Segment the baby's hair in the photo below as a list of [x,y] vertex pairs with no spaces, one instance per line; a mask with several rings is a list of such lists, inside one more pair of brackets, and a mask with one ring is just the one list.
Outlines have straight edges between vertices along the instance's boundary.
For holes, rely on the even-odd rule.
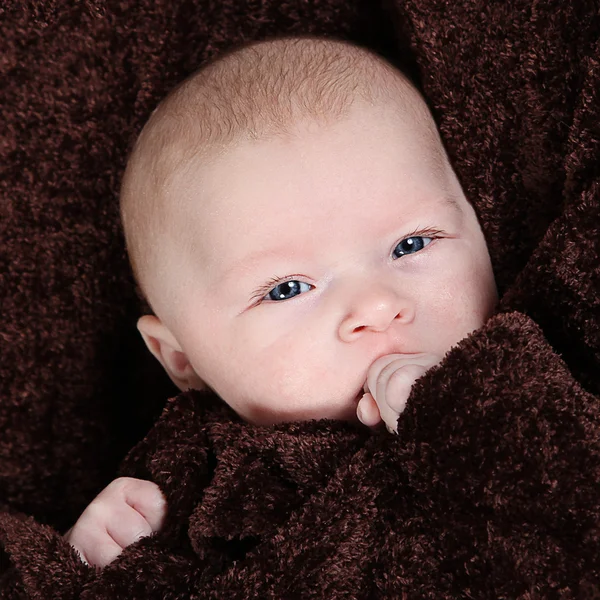
[[169,204],[177,200],[168,197],[172,179],[197,161],[210,161],[240,139],[261,139],[288,134],[299,120],[310,119],[325,123],[340,120],[357,100],[370,103],[393,101],[425,125],[427,132],[439,140],[436,128],[424,102],[408,78],[380,56],[364,48],[342,41],[309,37],[293,37],[253,43],[227,53],[206,65],[178,85],[156,108],[138,138],[128,162],[121,189],[121,214],[129,255],[137,282],[148,300],[149,271],[159,253],[159,240],[169,225]]

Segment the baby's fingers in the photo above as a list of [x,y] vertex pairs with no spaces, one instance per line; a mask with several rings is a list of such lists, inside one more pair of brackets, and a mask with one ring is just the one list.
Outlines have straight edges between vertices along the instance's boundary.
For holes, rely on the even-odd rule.
[[376,402],[370,393],[365,393],[362,397],[357,406],[357,414],[359,421],[368,427],[374,427],[381,422],[381,416]]
[[71,529],[65,536],[67,540],[78,553],[83,561],[88,564],[102,568],[114,561],[121,553],[123,549],[108,533],[103,527],[95,524],[91,524],[83,514],[76,526]]
[[123,477],[113,481],[102,493],[112,494],[122,497],[126,504],[142,516],[150,527],[150,531],[144,535],[160,530],[165,517],[167,508],[165,499],[157,485],[152,482],[144,480]]
[[397,413],[401,413],[404,409],[413,384],[420,377],[426,372],[427,368],[421,365],[415,364],[406,364],[405,360],[401,359],[390,361],[378,374],[370,374],[368,383],[381,411],[383,403],[393,410]]
[[152,535],[155,531],[147,520],[141,514],[127,504],[120,507],[115,507],[106,520],[105,526],[108,536],[123,549],[144,537]]
[[406,364],[403,359],[392,361],[382,369],[374,383],[368,385],[373,385],[375,392],[374,396],[378,406],[381,417],[389,431],[396,432],[398,416],[404,411],[414,381],[424,374],[426,368],[420,365],[412,364]]

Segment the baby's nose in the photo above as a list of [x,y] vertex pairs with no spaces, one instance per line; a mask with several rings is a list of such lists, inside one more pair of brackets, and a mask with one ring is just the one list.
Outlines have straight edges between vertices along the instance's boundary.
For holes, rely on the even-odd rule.
[[384,332],[395,322],[408,323],[414,319],[414,305],[408,297],[387,286],[378,284],[367,289],[362,289],[353,294],[346,313],[339,326],[339,336],[342,341],[350,342],[369,332]]

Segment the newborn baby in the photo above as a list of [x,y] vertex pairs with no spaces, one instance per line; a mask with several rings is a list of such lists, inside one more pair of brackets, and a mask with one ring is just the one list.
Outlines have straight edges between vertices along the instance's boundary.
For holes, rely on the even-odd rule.
[[[134,273],[154,313],[139,319],[138,327],[148,347],[180,389],[211,388],[246,421],[260,425],[321,418],[357,420],[372,428],[382,422],[393,432],[415,380],[440,361],[453,345],[483,324],[493,312],[497,295],[490,259],[480,225],[450,165],[433,120],[422,97],[402,73],[374,53],[343,42],[309,38],[289,38],[253,44],[219,58],[183,82],[156,109],[140,135],[126,169],[121,196],[123,224]],[[111,484],[88,508],[66,536],[88,562],[104,566],[127,545],[159,528],[166,507],[156,485],[122,478]]]

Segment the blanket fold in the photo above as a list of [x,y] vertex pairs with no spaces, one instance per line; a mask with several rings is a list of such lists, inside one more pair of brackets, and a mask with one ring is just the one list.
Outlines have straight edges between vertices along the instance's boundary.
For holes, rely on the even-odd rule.
[[[533,321],[518,312],[498,315],[448,353],[443,362],[417,381],[394,436],[384,431],[372,433],[349,424],[325,420],[260,428],[243,422],[213,394],[188,391],[170,401],[157,425],[124,461],[123,475],[151,478],[163,488],[170,508],[167,523],[161,532],[126,549],[121,557],[99,574],[85,568],[64,570],[55,598],[414,598],[457,598],[467,590],[472,598],[570,598],[600,581],[600,419],[596,399],[574,380]],[[16,566],[36,529],[22,532],[18,541],[1,529],[2,542]],[[48,572],[40,566],[27,569],[27,590],[14,598],[36,598],[28,590],[43,587]]]

